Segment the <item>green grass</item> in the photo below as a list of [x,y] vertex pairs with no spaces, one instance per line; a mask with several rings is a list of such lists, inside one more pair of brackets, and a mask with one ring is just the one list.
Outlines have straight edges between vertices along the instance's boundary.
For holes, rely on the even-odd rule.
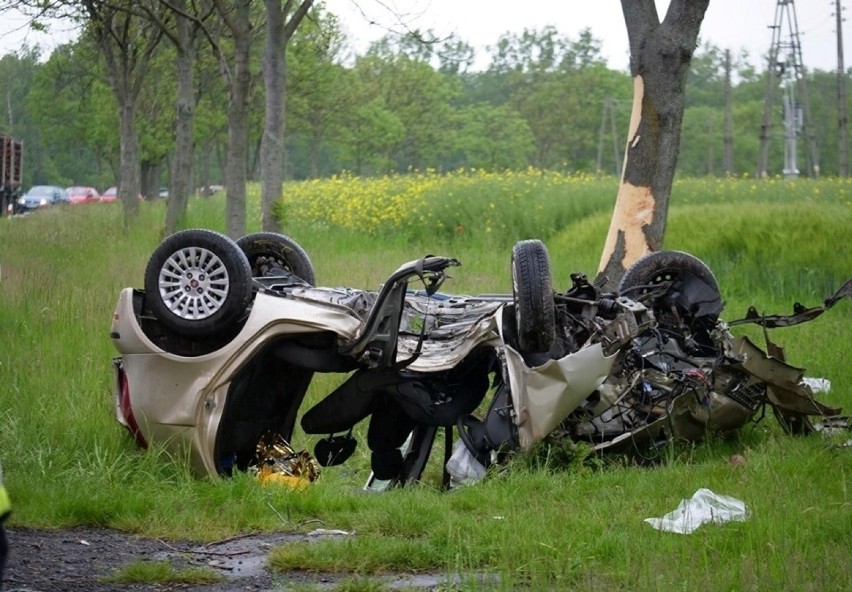
[[220,574],[214,573],[211,569],[196,567],[178,569],[173,567],[168,561],[139,561],[127,564],[109,576],[102,579],[103,583],[124,584],[150,583],[177,585],[202,584],[210,584],[219,582],[224,578]]
[[[260,486],[247,475],[221,482],[191,477],[184,458],[170,458],[161,450],[139,452],[114,418],[110,363],[115,354],[107,333],[119,289],[141,284],[148,257],[161,238],[165,211],[162,203],[145,203],[137,223],[125,230],[118,204],[52,210],[0,223],[0,459],[15,507],[11,525],[52,528],[75,525],[103,525],[156,537],[213,540],[244,532],[333,528],[355,533],[341,540],[288,546],[270,554],[275,569],[334,570],[361,576],[393,572],[432,572],[462,575],[462,589],[493,589],[477,580],[477,574],[494,574],[503,589],[595,589],[820,590],[852,588],[848,557],[852,544],[851,449],[839,446],[846,438],[787,438],[769,417],[734,438],[667,450],[652,469],[621,461],[589,462],[582,452],[540,449],[472,487],[441,494],[437,466],[431,468],[423,485],[379,495],[361,493],[369,466],[363,425],[355,432],[361,444],[348,464],[324,470],[321,479],[304,493]],[[430,253],[459,257],[463,264],[443,288],[449,292],[468,293],[510,291],[509,254],[514,240],[538,236],[548,244],[556,287],[567,288],[571,271],[596,272],[614,198],[614,180],[545,179],[513,176],[503,188],[494,180],[433,180],[424,203],[442,222],[423,227],[414,218],[426,210],[412,207],[397,233],[380,224],[372,232],[295,214],[290,202],[285,228],[311,255],[320,284],[375,288],[402,262]],[[790,313],[794,302],[815,306],[852,275],[850,181],[757,182],[746,180],[681,180],[675,184],[665,247],[690,251],[707,262],[717,275],[726,303],[726,319],[739,318],[751,304],[766,313]],[[833,382],[823,402],[852,409],[852,303],[844,301],[816,321],[770,334],[786,348],[789,361]],[[658,533],[642,519],[665,514],[701,486],[745,501],[752,512],[748,522],[703,527],[689,536]],[[222,198],[191,201],[189,225],[223,230]],[[314,401],[333,388],[340,377],[321,376],[308,394]],[[290,199],[307,190],[334,195],[322,187],[288,186]],[[340,589],[380,589],[357,577]],[[527,216],[528,212],[564,211],[572,200],[570,215]],[[731,466],[730,455],[743,454],[745,465]],[[485,220],[506,225],[486,233]],[[257,202],[251,202],[249,219],[257,221]],[[464,231],[457,231],[450,213],[457,213]],[[762,342],[760,331],[737,328]]]

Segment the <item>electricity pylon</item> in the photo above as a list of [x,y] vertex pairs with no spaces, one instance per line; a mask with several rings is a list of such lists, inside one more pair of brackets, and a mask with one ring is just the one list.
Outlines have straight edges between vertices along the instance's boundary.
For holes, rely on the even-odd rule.
[[835,0],[835,10],[837,45],[837,92],[838,114],[838,176],[845,177],[849,175],[848,149],[848,119],[846,93],[846,85],[847,77],[845,72],[842,27],[844,20],[840,0]]
[[813,177],[819,177],[818,154],[814,136],[797,20],[793,0],[777,0],[774,23],[770,27],[772,31],[772,41],[769,54],[764,111],[760,134],[760,150],[757,174],[760,178],[769,175],[769,147],[772,136],[772,116],[776,106],[776,90],[781,91],[785,146],[785,157],[783,171],[784,177],[797,177],[799,173],[797,158],[798,153],[797,140],[801,135],[805,143],[805,156],[808,174]]

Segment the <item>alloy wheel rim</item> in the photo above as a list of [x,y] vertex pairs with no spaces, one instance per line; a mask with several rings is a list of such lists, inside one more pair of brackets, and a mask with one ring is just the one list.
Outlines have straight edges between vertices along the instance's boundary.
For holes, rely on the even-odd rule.
[[213,316],[223,307],[229,291],[229,274],[222,260],[210,250],[199,247],[189,247],[175,252],[164,263],[160,271],[158,284],[161,298],[171,312],[182,319],[191,320],[202,320]]

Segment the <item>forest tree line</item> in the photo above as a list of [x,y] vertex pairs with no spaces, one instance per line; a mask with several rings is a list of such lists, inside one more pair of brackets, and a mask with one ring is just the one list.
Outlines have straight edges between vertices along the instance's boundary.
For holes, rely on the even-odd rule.
[[[474,71],[474,49],[462,39],[429,40],[429,33],[413,32],[407,36],[388,36],[372,44],[363,54],[354,55],[341,23],[318,4],[298,28],[286,47],[285,179],[298,180],[344,173],[368,176],[430,169],[446,171],[464,168],[495,170],[534,168],[598,174],[619,174],[634,88],[629,73],[608,67],[593,31],[585,30],[573,39],[552,27],[502,35],[489,49],[487,67]],[[46,57],[38,47],[24,47],[0,58],[0,79],[4,80],[0,128],[25,142],[24,184],[93,185],[102,189],[117,182],[119,166],[119,110],[96,38],[84,27],[76,40],[58,47]],[[726,71],[724,49],[703,43],[692,58],[677,174],[684,176],[754,175],[757,167],[760,130],[766,92],[765,66],[753,66],[754,56],[738,55],[732,59],[731,105],[733,158],[728,172],[724,157]],[[176,48],[161,42],[153,52],[137,107],[143,194],[154,195],[168,181],[170,156],[175,150]],[[195,187],[222,183],[227,148],[229,92],[215,57],[199,36],[193,65],[195,82],[193,173]],[[806,72],[821,175],[838,174],[838,74],[816,70]],[[265,96],[261,73],[262,12],[254,12],[250,69],[248,178],[258,179]],[[773,117],[770,170],[780,175],[784,162],[783,128],[780,103]]]

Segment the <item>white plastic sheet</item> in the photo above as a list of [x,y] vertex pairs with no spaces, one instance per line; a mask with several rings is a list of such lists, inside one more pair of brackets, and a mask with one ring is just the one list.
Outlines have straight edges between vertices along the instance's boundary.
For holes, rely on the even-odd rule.
[[828,394],[831,389],[831,384],[830,380],[826,378],[808,377],[803,377],[803,382],[812,389],[813,394]]
[[454,485],[466,485],[474,483],[483,478],[486,472],[486,467],[479,463],[461,440],[457,440],[454,446],[453,454],[446,464],[446,468]]
[[689,499],[684,499],[675,510],[661,517],[644,519],[652,526],[658,530],[683,534],[689,534],[705,523],[721,524],[732,521],[745,521],[748,516],[748,509],[745,503],[733,497],[716,494],[707,488],[701,488]]

